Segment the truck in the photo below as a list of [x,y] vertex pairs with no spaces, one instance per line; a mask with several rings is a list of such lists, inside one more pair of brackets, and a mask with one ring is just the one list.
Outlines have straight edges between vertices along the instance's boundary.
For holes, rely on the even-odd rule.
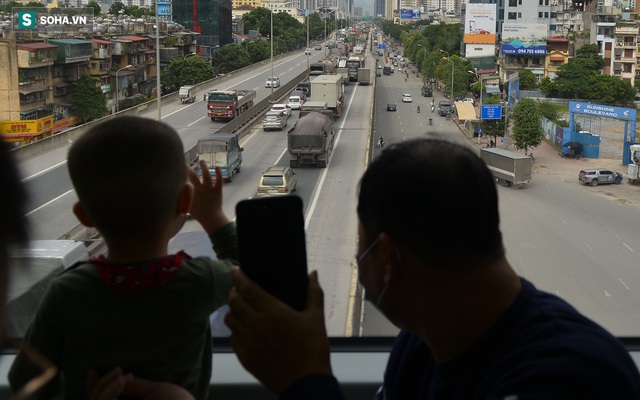
[[348,74],[350,82],[351,81],[357,81],[358,79],[358,69],[362,66],[360,57],[356,56],[353,56],[348,58],[346,63],[348,70]]
[[427,83],[424,83],[421,89],[421,95],[424,97],[432,97],[433,94],[431,85]]
[[326,101],[328,109],[333,110],[335,118],[339,118],[342,111],[344,100],[344,91],[341,76],[335,75],[321,75],[311,79],[311,94],[309,98],[310,101]]
[[327,103],[326,101],[307,101],[302,105],[301,110],[301,114],[309,111],[328,110]]
[[217,119],[233,119],[253,106],[256,95],[256,90],[220,90],[209,92],[207,107],[207,114],[213,122]]
[[451,106],[451,102],[447,100],[442,100],[438,102],[438,114],[441,116],[446,116],[449,114]]
[[369,85],[370,83],[370,75],[371,73],[370,68],[359,68],[358,71],[358,83],[361,85]]
[[190,102],[188,103],[193,103],[195,100],[197,94],[196,93],[196,86],[192,85],[186,85],[188,86],[184,86],[180,87],[179,92],[179,96],[181,103]]
[[315,110],[313,111],[301,111],[300,116],[292,129],[290,129],[287,136],[288,150],[290,157],[290,168],[296,168],[302,165],[312,165],[322,168],[326,167],[333,148],[334,142],[333,117],[332,112],[328,110]]
[[348,68],[344,67],[345,68],[339,67],[338,67],[336,71],[337,71],[337,75],[341,76],[342,78],[343,84],[346,86],[348,86],[350,81],[349,77],[349,73]]
[[[198,140],[196,149],[198,160],[205,160],[212,176],[215,176],[215,166],[220,167],[223,179],[228,182],[232,181],[234,175],[240,172],[242,161],[242,153],[244,149],[240,147],[237,135],[233,133],[217,133],[213,134],[209,134]],[[196,170],[200,176],[201,172],[197,166]]]
[[529,156],[503,149],[495,148],[482,148],[480,151],[480,156],[491,172],[497,183],[507,187],[514,185],[523,185],[531,182],[532,168],[532,158]]

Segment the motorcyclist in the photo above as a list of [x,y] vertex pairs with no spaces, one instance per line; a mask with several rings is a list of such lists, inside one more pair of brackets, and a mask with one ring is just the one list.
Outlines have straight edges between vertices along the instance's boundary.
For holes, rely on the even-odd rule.
[[433,104],[432,103],[431,108],[432,113],[433,113],[435,109],[435,105]]
[[420,113],[420,107],[418,104],[417,109],[417,113]]
[[377,147],[383,147],[385,143],[383,138],[384,137],[380,136],[377,143]]
[[433,123],[433,118],[431,117],[429,117],[429,125],[432,125]]

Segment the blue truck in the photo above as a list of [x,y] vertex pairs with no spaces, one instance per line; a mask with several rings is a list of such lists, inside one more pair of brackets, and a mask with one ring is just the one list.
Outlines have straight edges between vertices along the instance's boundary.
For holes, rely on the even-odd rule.
[[244,149],[240,147],[237,135],[233,133],[216,133],[214,134],[209,134],[198,140],[197,147],[198,160],[204,160],[209,168],[211,175],[215,177],[215,166],[220,167],[222,174],[224,180],[228,182],[232,181],[234,175],[240,172],[242,161],[242,153]]

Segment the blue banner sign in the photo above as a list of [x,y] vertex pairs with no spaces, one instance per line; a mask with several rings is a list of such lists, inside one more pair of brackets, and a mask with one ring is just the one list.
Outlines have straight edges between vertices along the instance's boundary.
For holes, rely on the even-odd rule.
[[401,15],[400,18],[403,19],[408,19],[417,20],[421,19],[421,13],[419,9],[401,9],[400,11]]
[[623,120],[636,121],[636,110],[634,109],[618,107],[606,105],[569,101],[569,111],[575,113],[592,115],[593,116],[618,119]]
[[158,16],[171,16],[172,12],[172,7],[171,2],[158,2]]
[[483,104],[481,107],[481,119],[502,119],[502,105],[498,104]]

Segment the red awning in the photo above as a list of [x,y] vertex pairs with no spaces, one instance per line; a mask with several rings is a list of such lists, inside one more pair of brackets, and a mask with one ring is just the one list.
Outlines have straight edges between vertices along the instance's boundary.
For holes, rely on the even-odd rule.
[[553,61],[565,61],[565,58],[563,57],[550,57],[550,60]]

